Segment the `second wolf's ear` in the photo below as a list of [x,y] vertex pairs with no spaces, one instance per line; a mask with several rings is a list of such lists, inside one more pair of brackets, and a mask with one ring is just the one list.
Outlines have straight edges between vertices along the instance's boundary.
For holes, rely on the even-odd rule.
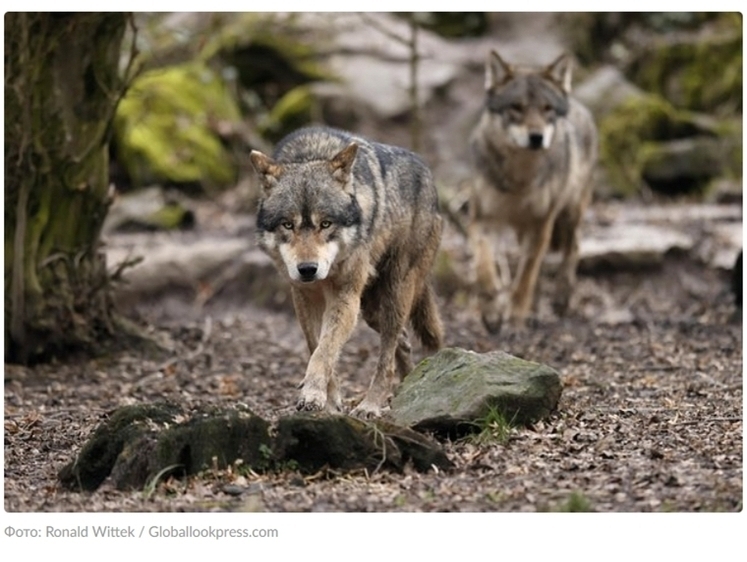
[[496,51],[492,50],[489,54],[486,63],[485,89],[488,90],[495,86],[503,84],[512,77],[514,71],[511,65],[505,62]]
[[572,72],[572,59],[568,54],[564,53],[559,57],[545,69],[545,74],[551,79],[561,86],[566,94],[570,94],[571,90]]
[[262,182],[263,188],[266,191],[273,187],[277,182],[278,178],[282,172],[282,166],[278,164],[272,159],[261,152],[254,150],[250,154],[250,159]]
[[330,167],[333,177],[341,183],[346,184],[349,178],[358,150],[358,144],[352,141],[348,146],[334,156],[329,162]]

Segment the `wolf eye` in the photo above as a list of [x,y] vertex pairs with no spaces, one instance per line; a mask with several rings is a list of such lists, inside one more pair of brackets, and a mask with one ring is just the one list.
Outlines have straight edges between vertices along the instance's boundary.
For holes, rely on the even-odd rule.
[[294,227],[293,223],[290,221],[286,221],[282,223],[282,225],[285,229],[292,230]]
[[320,226],[322,229],[326,229],[330,227],[332,225],[331,221],[327,220],[323,220],[325,221],[321,221]]
[[522,104],[518,103],[513,103],[512,105],[511,103],[510,109],[516,112],[521,112],[523,111],[523,107]]

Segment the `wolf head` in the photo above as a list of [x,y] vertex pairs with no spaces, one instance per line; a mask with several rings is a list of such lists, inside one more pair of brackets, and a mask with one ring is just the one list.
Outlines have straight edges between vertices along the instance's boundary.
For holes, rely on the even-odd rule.
[[486,108],[493,127],[499,128],[507,135],[509,143],[518,147],[538,150],[550,148],[554,137],[556,120],[566,115],[569,107],[568,96],[571,90],[571,60],[566,54],[562,55],[547,67],[536,69],[518,67],[507,63],[493,50],[487,59],[485,84],[486,92]]
[[352,170],[358,148],[354,141],[330,159],[304,162],[277,162],[258,151],[252,151],[250,158],[261,179],[263,190],[257,217],[260,247],[278,262],[282,262],[292,282],[309,283],[326,279],[336,260],[343,258],[347,248],[353,240],[361,220],[361,210],[354,195]]

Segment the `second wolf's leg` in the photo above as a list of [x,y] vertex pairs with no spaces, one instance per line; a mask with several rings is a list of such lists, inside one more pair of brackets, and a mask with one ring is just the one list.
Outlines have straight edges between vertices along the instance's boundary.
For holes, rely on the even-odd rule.
[[471,250],[473,254],[472,263],[474,281],[483,323],[489,332],[494,333],[499,331],[503,320],[510,314],[510,303],[504,289],[504,284],[496,268],[494,253],[492,245],[482,226],[478,223],[473,222],[470,226],[468,233]]
[[381,292],[381,298],[379,305],[378,323],[380,336],[380,354],[375,373],[368,390],[362,401],[352,410],[351,415],[363,418],[371,418],[380,416],[393,392],[396,381],[395,370],[395,358],[406,321],[409,317],[414,299],[417,282],[415,271],[409,271],[403,280],[397,273],[390,273],[390,278],[385,280],[377,280],[386,289]]
[[576,274],[579,258],[579,233],[580,213],[578,216],[562,215],[558,218],[556,226],[556,235],[558,239],[558,248],[562,253],[562,261],[558,273],[555,292],[552,303],[555,313],[560,316],[564,315],[567,311],[572,293],[576,284]]
[[576,284],[576,278],[579,256],[580,227],[585,211],[591,201],[591,189],[588,183],[586,188],[577,204],[567,207],[558,217],[556,221],[554,237],[557,238],[557,247],[562,253],[562,260],[557,282],[555,297],[553,301],[553,307],[558,316],[566,313],[569,305],[570,299]]
[[547,252],[550,243],[554,221],[554,213],[541,222],[525,225],[519,235],[519,241],[521,248],[521,256],[513,286],[512,297],[512,320],[519,324],[523,323],[530,311],[535,294],[537,282],[542,262]]

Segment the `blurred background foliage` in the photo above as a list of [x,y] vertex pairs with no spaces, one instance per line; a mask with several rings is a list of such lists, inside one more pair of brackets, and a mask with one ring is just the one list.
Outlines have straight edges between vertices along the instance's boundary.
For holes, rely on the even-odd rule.
[[[407,65],[408,27],[396,28],[390,21],[417,22],[420,32],[414,62],[445,60],[461,64],[461,71],[481,80],[482,62],[492,39],[499,43],[511,22],[508,13],[425,13],[392,15],[375,45],[401,43],[399,52],[387,47],[368,52],[371,42],[357,44],[350,36],[367,34],[372,26],[363,19],[357,24],[320,14],[220,13],[136,14],[139,73],[118,110],[112,149],[114,178],[121,189],[159,183],[209,194],[251,179],[245,156],[252,147],[266,150],[291,130],[310,123],[323,123],[378,135],[380,140],[397,142],[385,137],[412,117],[414,109],[393,114],[379,114],[351,92],[357,80],[372,79],[363,59],[358,58],[359,72],[342,72],[334,62],[351,53]],[[553,30],[579,62],[573,82],[581,99],[593,109],[601,134],[602,196],[628,196],[645,193],[706,195],[727,185],[741,190],[742,150],[742,15],[737,13],[629,13],[552,14]],[[458,73],[429,92],[427,86],[419,93],[434,115],[459,110],[452,92],[465,78]],[[423,133],[427,141],[440,124],[426,118]],[[473,105],[479,108],[481,93],[476,91]],[[466,138],[453,140],[466,145]]]

